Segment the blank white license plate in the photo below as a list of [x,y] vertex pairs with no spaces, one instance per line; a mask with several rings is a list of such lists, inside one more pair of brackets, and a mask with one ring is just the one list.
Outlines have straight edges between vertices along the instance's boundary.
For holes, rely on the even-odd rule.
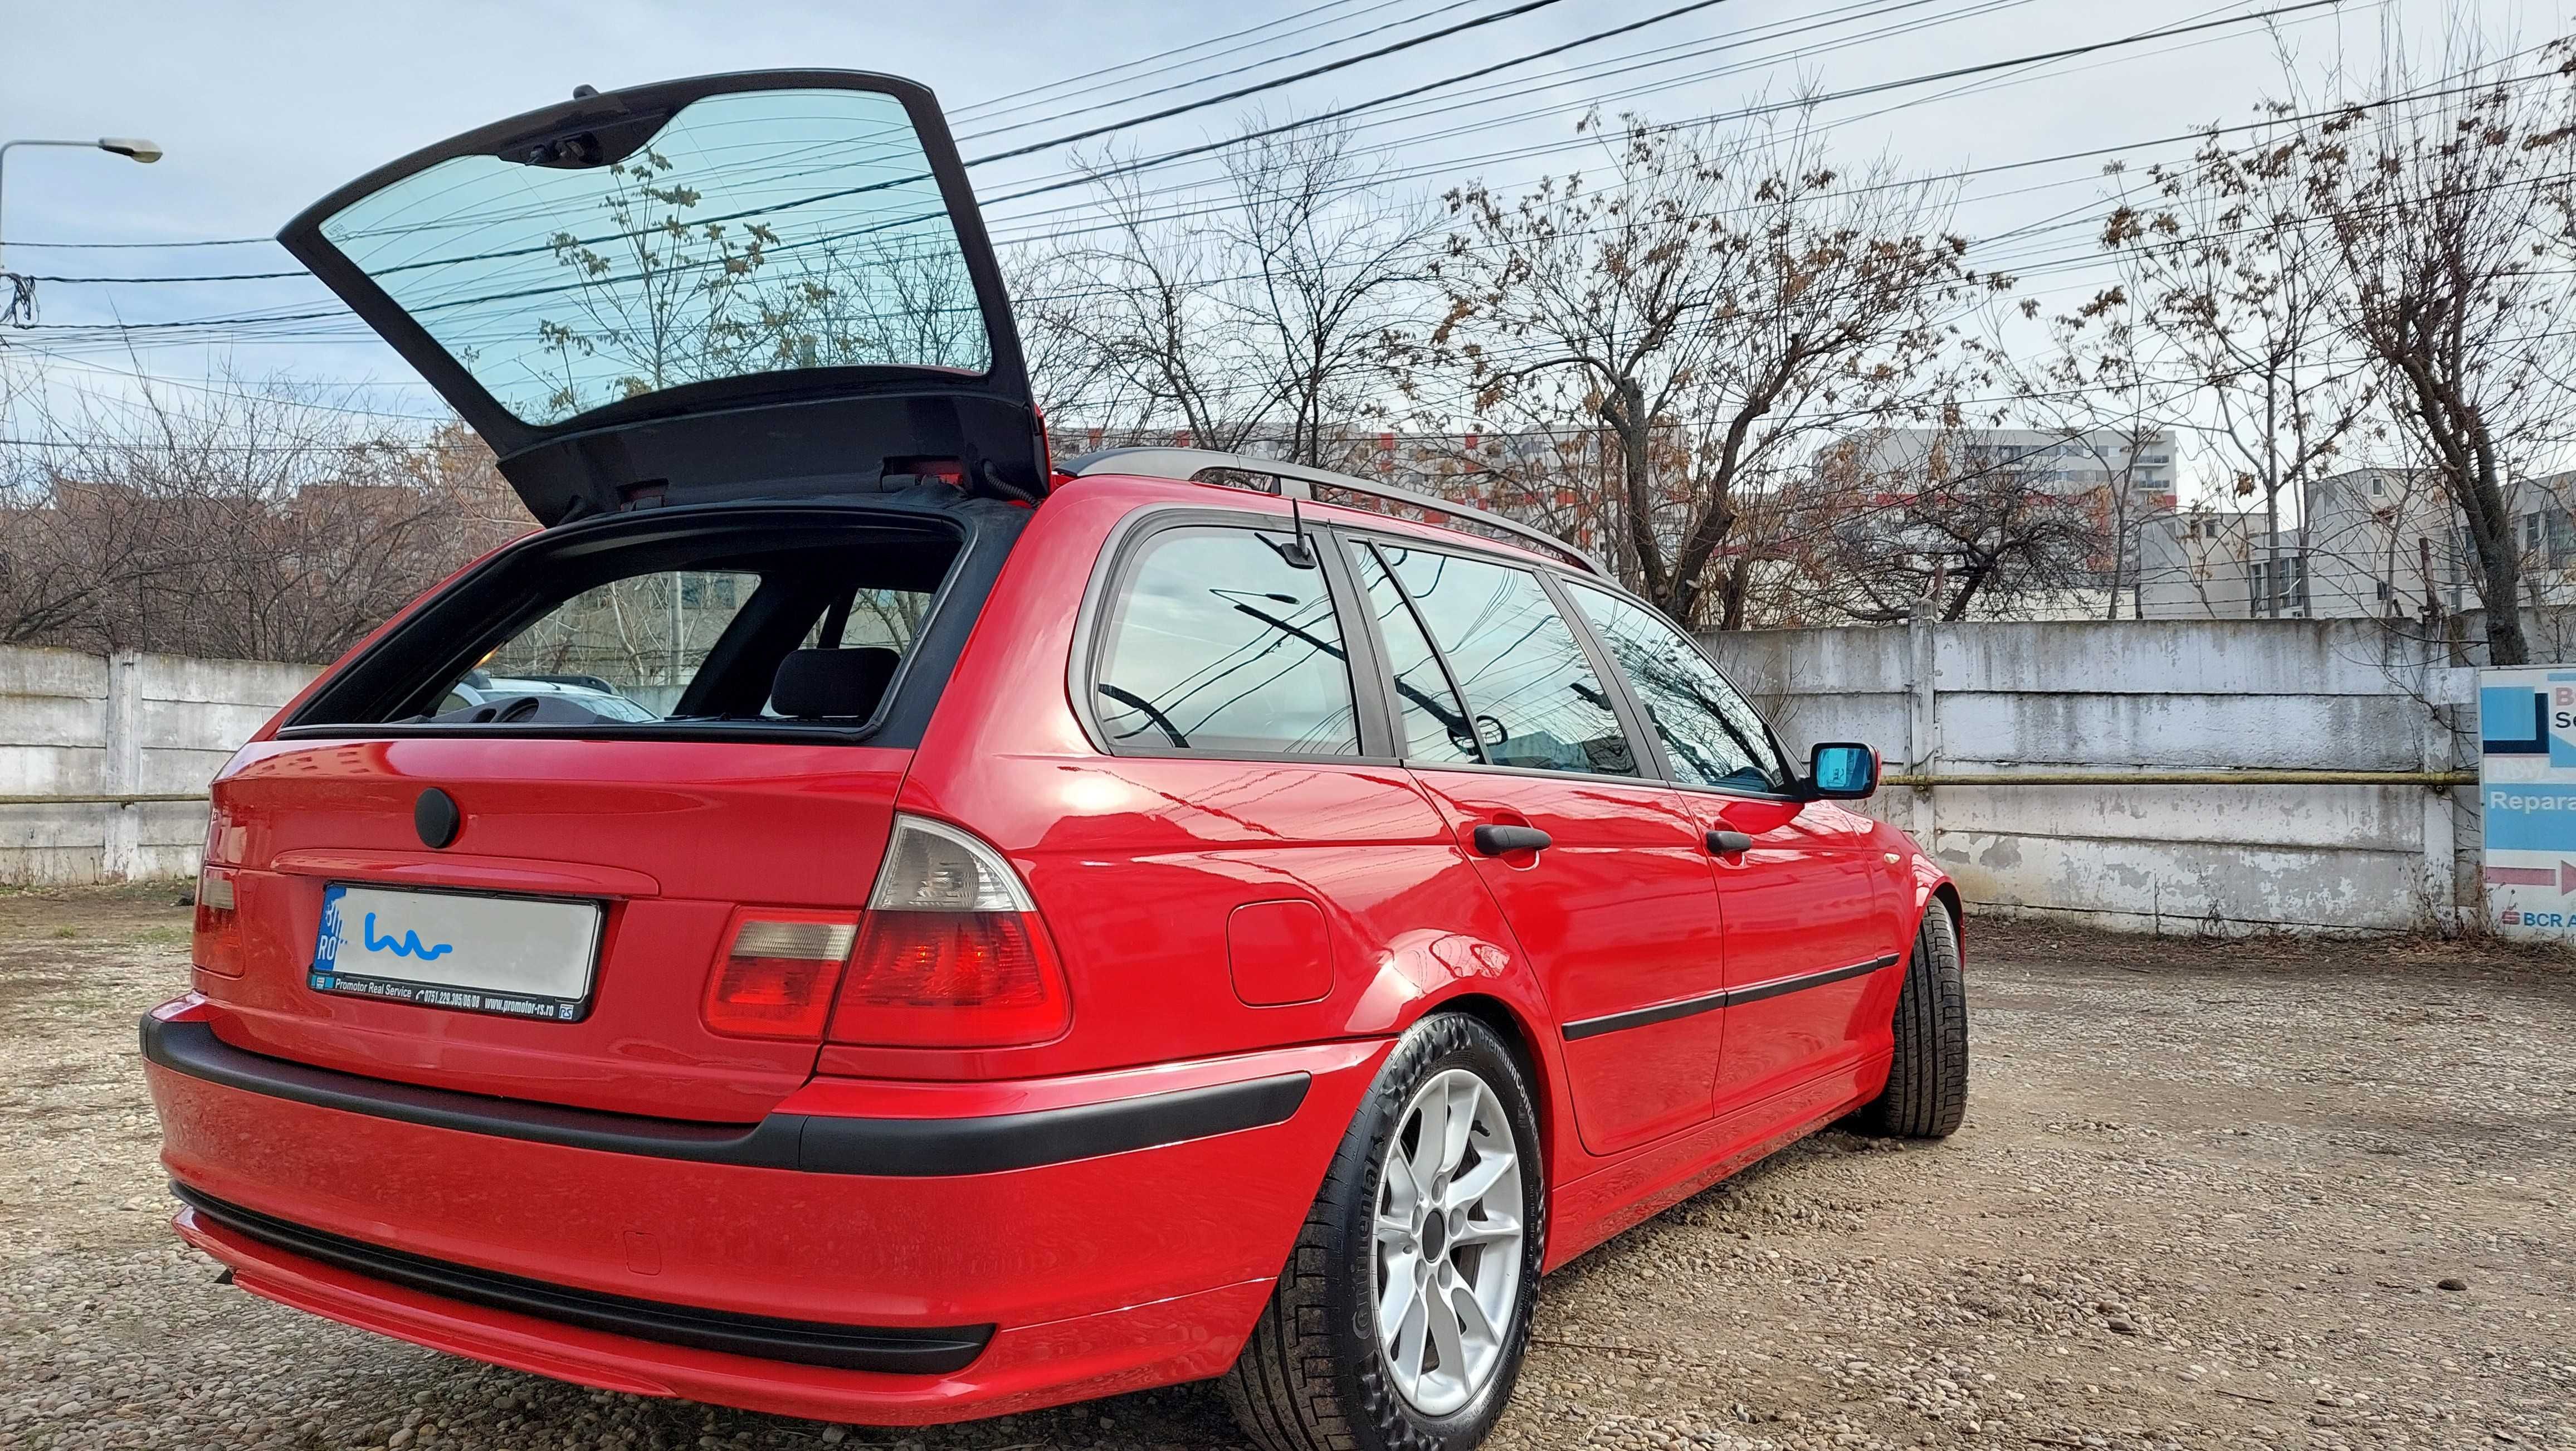
[[308,984],[316,991],[389,999],[439,1008],[575,1022],[587,1013],[604,911],[599,903],[407,890],[332,883],[327,889]]

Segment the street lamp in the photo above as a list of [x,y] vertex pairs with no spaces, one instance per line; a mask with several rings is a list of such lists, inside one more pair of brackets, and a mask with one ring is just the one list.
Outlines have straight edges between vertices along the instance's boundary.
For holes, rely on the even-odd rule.
[[119,155],[144,164],[156,162],[164,155],[162,148],[148,140],[126,137],[103,137],[93,141],[28,139],[0,142],[0,185],[5,185],[5,163],[8,150],[23,146],[93,148]]

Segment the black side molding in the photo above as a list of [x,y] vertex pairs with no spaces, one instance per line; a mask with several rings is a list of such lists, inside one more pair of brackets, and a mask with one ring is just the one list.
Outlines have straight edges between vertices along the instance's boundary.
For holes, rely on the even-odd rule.
[[1733,1005],[1755,1002],[1864,975],[1894,965],[1901,959],[1889,953],[1862,963],[1742,986],[1694,998],[1563,1024],[1561,1038],[1570,1042],[1604,1034],[1683,1018]]
[[1816,973],[1773,980],[1728,990],[1729,1005],[1754,1002],[1871,973],[1899,963],[1900,959],[1896,954],[1887,954],[1858,964]]
[[863,1119],[773,1114],[754,1125],[732,1126],[604,1112],[422,1087],[281,1060],[224,1044],[203,1022],[170,1022],[146,1015],[140,1030],[143,1056],[165,1069],[227,1087],[340,1111],[468,1133],[648,1157],[818,1173],[905,1177],[932,1177],[1011,1171],[1133,1151],[1281,1123],[1294,1115],[1309,1089],[1309,1075],[1296,1073],[1102,1103],[1005,1115],[949,1119]]
[[1692,1016],[1722,1008],[1727,1004],[1727,994],[1722,991],[1702,996],[1620,1013],[1565,1023],[1560,1030],[1562,1038],[1569,1042]]
[[637,1299],[549,1284],[393,1250],[274,1218],[218,1199],[174,1181],[171,1192],[204,1220],[247,1238],[342,1270],[439,1297],[649,1341],[773,1360],[853,1370],[917,1374],[950,1373],[967,1367],[990,1341],[996,1327],[874,1328],[756,1316]]

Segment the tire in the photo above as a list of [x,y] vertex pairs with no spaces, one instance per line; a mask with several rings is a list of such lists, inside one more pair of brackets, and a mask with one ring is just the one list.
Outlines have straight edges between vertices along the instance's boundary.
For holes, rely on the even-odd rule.
[[[1528,1077],[1505,1041],[1486,1024],[1461,1013],[1428,1016],[1401,1037],[1354,1116],[1273,1293],[1240,1357],[1221,1383],[1229,1405],[1249,1438],[1264,1451],[1465,1451],[1485,1440],[1508,1400],[1526,1349],[1546,1230],[1545,1177]],[[1443,1356],[1430,1325],[1440,1297],[1416,1292],[1422,1322],[1401,1315],[1396,1356],[1413,1346],[1414,1376],[1380,1343],[1378,1289],[1381,1272],[1408,1272],[1416,1262],[1437,1267],[1480,1305],[1509,1289],[1509,1309],[1481,1340],[1460,1307],[1450,1339],[1464,1373],[1452,1384],[1435,1364]],[[1493,1131],[1508,1124],[1513,1160],[1469,1206],[1443,1221],[1466,1229],[1433,1228],[1410,1192],[1429,1104],[1465,1102],[1469,1077],[1489,1096],[1472,1100],[1467,1146],[1432,1176],[1439,1186],[1471,1186],[1492,1163]],[[1494,1255],[1513,1190],[1520,1206],[1517,1265]],[[1380,1209],[1391,1224],[1416,1226],[1380,1241]],[[1390,1144],[1407,1166],[1390,1163]]]
[[1931,1139],[1947,1138],[1961,1125],[1966,1107],[1969,1059],[1967,1003],[1958,939],[1947,906],[1936,896],[1925,908],[1893,1016],[1894,1050],[1888,1083],[1880,1096],[1854,1115],[1853,1126],[1864,1132],[1888,1136]]

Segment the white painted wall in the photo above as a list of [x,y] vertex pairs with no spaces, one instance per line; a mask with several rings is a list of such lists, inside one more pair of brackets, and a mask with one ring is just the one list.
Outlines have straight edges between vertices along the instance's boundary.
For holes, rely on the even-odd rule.
[[55,884],[187,876],[195,872],[206,827],[206,785],[230,754],[314,675],[312,666],[131,654],[103,657],[58,650],[0,647],[0,883]]
[[[1712,648],[1798,751],[1820,740],[1862,740],[1880,748],[1892,773],[2013,775],[2035,771],[2451,770],[2474,766],[2474,703],[2462,672],[2422,664],[2419,650],[2365,621],[2004,622],[1708,636]],[[2424,924],[2462,900],[2462,845],[2473,859],[2472,791],[2430,791],[2420,786],[2051,786],[1887,787],[1868,809],[1912,831],[1957,879],[1967,900],[1987,911],[2074,916],[2119,929],[2400,929]],[[2464,756],[2453,731],[2471,735]]]

